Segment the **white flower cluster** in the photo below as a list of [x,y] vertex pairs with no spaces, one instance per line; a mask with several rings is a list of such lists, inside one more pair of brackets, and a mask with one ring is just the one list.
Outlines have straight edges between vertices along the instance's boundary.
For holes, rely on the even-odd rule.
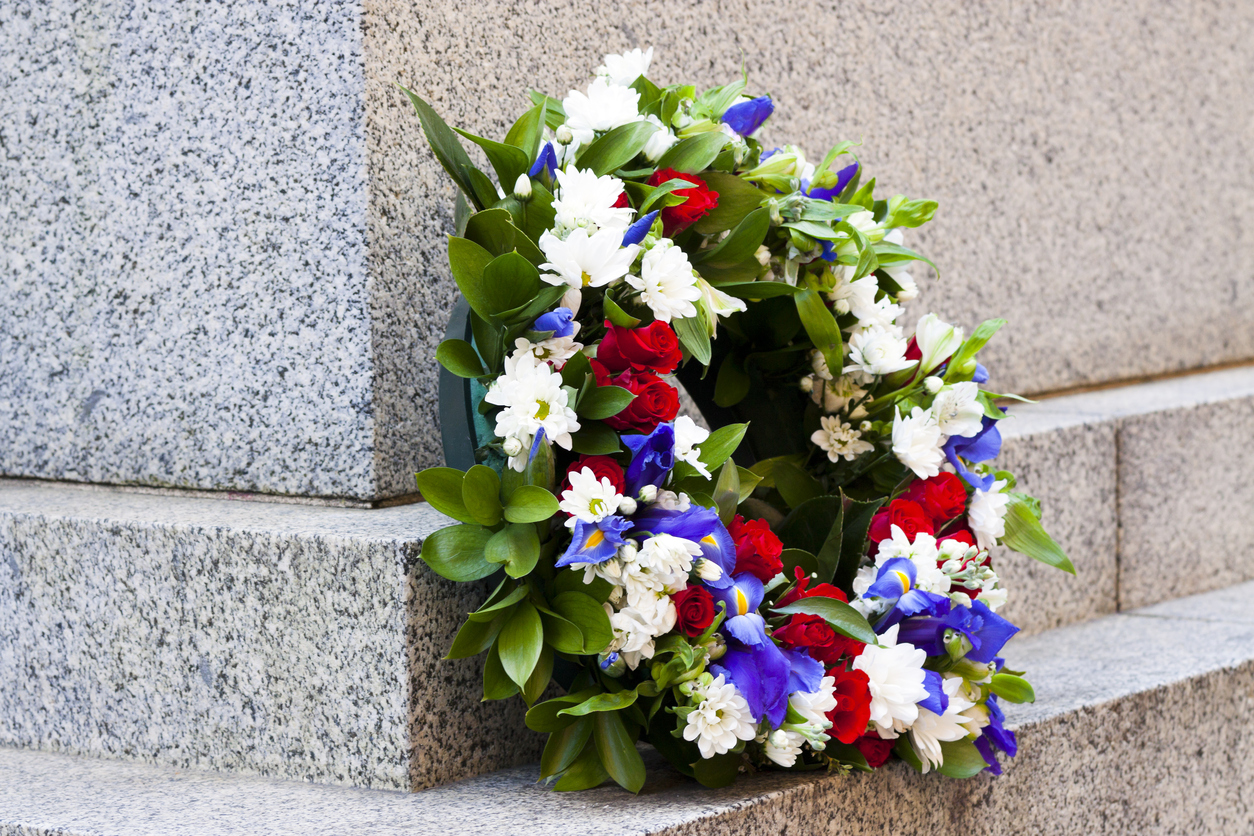
[[799,723],[785,723],[762,738],[764,754],[772,761],[786,768],[794,765],[797,757],[801,754],[803,744],[809,742],[814,750],[822,750],[829,738],[825,731],[833,725],[825,715],[837,707],[837,701],[834,695],[835,679],[829,676],[822,678],[818,692],[793,692],[789,698],[789,707],[804,719]]
[[495,434],[504,440],[504,450],[510,458],[509,465],[518,472],[525,469],[531,446],[537,432],[543,430],[546,437],[565,449],[572,449],[571,434],[581,428],[575,412],[570,405],[568,392],[562,388],[562,378],[548,363],[537,359],[531,352],[519,352],[505,359],[503,374],[495,380],[485,396],[485,401],[504,408],[496,415]]
[[873,564],[860,568],[852,585],[856,597],[850,604],[865,616],[873,614],[875,603],[862,597],[875,581],[879,568],[892,558],[907,558],[914,564],[916,572],[914,587],[926,592],[948,595],[955,604],[971,607],[971,592],[978,591],[981,600],[994,611],[1006,602],[1006,591],[1000,587],[1000,579],[986,562],[987,552],[984,548],[970,546],[957,540],[938,541],[933,535],[918,531],[912,543],[899,526],[892,525],[890,538],[881,542]]
[[709,758],[726,753],[735,747],[739,741],[753,740],[756,735],[756,728],[746,700],[737,691],[734,685],[726,682],[722,674],[712,678],[707,673],[701,677],[702,682],[692,689],[692,700],[696,705],[695,710],[688,714],[683,734],[685,740],[696,741],[702,757]]

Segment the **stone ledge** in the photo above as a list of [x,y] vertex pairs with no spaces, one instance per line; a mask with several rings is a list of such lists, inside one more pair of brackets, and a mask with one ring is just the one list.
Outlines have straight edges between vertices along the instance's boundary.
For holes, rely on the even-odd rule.
[[[965,782],[914,774],[901,764],[864,776],[757,775],[721,791],[703,790],[656,763],[639,797],[610,786],[572,796],[550,793],[535,783],[535,766],[513,769],[412,795],[211,774],[14,750],[0,750],[0,834],[34,836],[163,836],[168,833],[205,834],[267,833],[277,836],[366,831],[383,836],[444,834],[455,821],[459,833],[551,836],[555,831],[593,835],[662,834],[903,833],[973,836],[1017,832],[1048,834],[1246,833],[1254,810],[1254,739],[1244,732],[1254,720],[1254,625],[1245,608],[1254,584],[1173,602],[1171,614],[1161,608],[1114,616],[1054,631],[1012,645],[1011,664],[1028,668],[1038,684],[1038,703],[1009,710],[1020,732],[1021,753],[998,779],[986,774]],[[1188,653],[1180,653],[1182,635],[1189,637]]]
[[479,662],[441,660],[464,613],[478,606],[487,593],[485,584],[453,586],[426,570],[417,557],[422,538],[447,521],[427,505],[365,510],[165,497],[0,480],[0,682],[0,742],[48,750],[378,788],[419,789],[536,758],[540,739],[522,729],[522,702],[480,704]]

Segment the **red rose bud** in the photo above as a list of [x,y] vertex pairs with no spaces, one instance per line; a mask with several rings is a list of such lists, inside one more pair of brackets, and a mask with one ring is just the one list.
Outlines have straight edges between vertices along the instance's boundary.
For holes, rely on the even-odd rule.
[[936,476],[923,480],[914,481],[900,498],[918,503],[937,526],[964,513],[966,507],[967,495],[962,480],[954,473],[942,472]]
[[715,603],[710,592],[701,586],[691,586],[670,596],[676,608],[677,614],[676,628],[685,635],[692,637],[700,635],[712,622],[716,613]]
[[612,457],[604,455],[584,455],[566,467],[566,475],[562,485],[562,490],[568,489],[570,485],[569,477],[573,473],[578,473],[585,467],[592,470],[598,481],[603,478],[608,478],[620,494],[625,490],[625,476],[621,465]]
[[630,205],[628,198],[625,191],[621,192],[614,205],[614,208],[628,208]]
[[883,740],[873,733],[856,739],[853,744],[862,754],[872,768],[878,768],[888,761],[897,740]]
[[710,190],[706,183],[695,175],[681,173],[669,168],[656,171],[649,179],[648,184],[655,187],[673,179],[681,179],[693,184],[693,187],[674,190],[673,195],[685,198],[684,202],[676,206],[664,207],[661,211],[664,233],[668,238],[686,228],[710,212],[717,204],[718,194]]
[[881,511],[874,516],[868,531],[868,537],[872,543],[877,544],[873,551],[878,551],[878,542],[892,538],[892,526],[899,526],[911,543],[919,532],[934,534],[935,527],[931,518],[917,502],[904,499],[896,499],[886,509]]
[[783,565],[780,558],[783,548],[782,543],[763,519],[746,521],[740,515],[736,515],[728,529],[731,536],[736,545],[737,558],[733,574],[749,573],[766,583],[782,571]]
[[838,588],[828,583],[820,583],[812,589],[807,589],[810,579],[800,566],[794,568],[794,576],[796,580],[796,586],[783,595],[776,603],[776,607],[782,607],[806,597],[823,597],[832,598],[847,603],[848,601],[846,594]]
[[619,373],[630,368],[662,375],[672,373],[683,358],[677,336],[668,324],[659,320],[645,327],[627,328],[614,325],[606,320],[607,332],[597,350],[597,358],[610,372]]
[[[827,734],[844,744],[855,744],[865,734],[870,717],[871,696],[868,688],[869,679],[863,671],[832,669],[826,673],[835,679],[833,695],[837,704],[826,716],[833,724]],[[885,754],[874,766],[878,767],[888,758]],[[867,753],[860,748],[865,758]],[[871,758],[866,758],[870,764]]]
[[645,434],[651,433],[659,424],[673,420],[679,411],[679,402],[677,390],[654,374],[629,370],[614,376],[597,360],[591,360],[592,366],[598,386],[614,385],[623,387],[637,396],[622,412],[604,421],[608,426],[618,431],[630,431]]
[[787,623],[772,633],[773,638],[789,647],[807,650],[810,656],[826,666],[832,666],[845,656],[855,657],[863,651],[866,645],[835,632],[820,615],[794,614]]

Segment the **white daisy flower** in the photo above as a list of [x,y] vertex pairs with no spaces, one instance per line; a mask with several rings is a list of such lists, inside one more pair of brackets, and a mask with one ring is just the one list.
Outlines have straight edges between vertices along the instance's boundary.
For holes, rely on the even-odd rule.
[[746,700],[736,690],[733,684],[725,682],[724,676],[720,674],[708,685],[698,691],[694,691],[694,699],[699,699],[698,707],[688,715],[683,734],[685,740],[697,742],[702,758],[708,758],[726,753],[736,746],[738,740],[751,741],[756,735],[756,728]]
[[540,238],[539,245],[548,260],[540,266],[542,280],[557,287],[564,284],[573,289],[607,286],[623,278],[631,268],[639,249],[638,245],[621,246],[623,234],[621,230],[602,229],[590,235],[585,228],[575,228],[564,241],[547,231]]
[[976,704],[958,692],[963,683],[962,677],[949,677],[944,679],[942,687],[949,699],[944,715],[938,715],[929,709],[920,706],[918,716],[911,727],[910,734],[911,742],[922,763],[922,772],[926,774],[931,768],[943,765],[943,755],[940,742],[953,742],[967,737],[974,719],[962,714]]
[[1007,480],[996,480],[987,491],[977,488],[972,496],[968,513],[968,522],[980,548],[985,549],[991,548],[1005,533],[1005,518],[1010,498],[1004,491],[1007,484]]
[[668,323],[672,320],[697,316],[697,310],[693,303],[701,299],[702,294],[687,255],[669,239],[662,239],[643,256],[640,276],[626,276],[627,283],[640,292],[643,300],[653,312],[657,319]]
[[651,47],[644,51],[637,48],[622,54],[608,54],[604,56],[603,64],[597,68],[596,75],[603,78],[611,85],[629,86],[636,81],[639,77],[647,74],[653,54]]
[[639,115],[639,93],[630,87],[609,84],[605,78],[596,78],[590,84],[586,94],[575,90],[570,91],[562,104],[567,117],[564,125],[573,137],[570,147],[586,146],[593,141],[597,132],[603,132],[636,121]]
[[930,409],[933,414],[942,433],[949,436],[973,437],[981,431],[984,412],[983,405],[978,401],[979,389],[978,384],[968,381],[944,387],[937,394]]
[[620,503],[623,498],[609,478],[605,477],[598,478],[592,468],[584,467],[580,471],[571,473],[569,479],[571,487],[563,492],[558,508],[572,517],[566,521],[567,527],[574,528],[576,520],[592,523],[597,522],[617,512]]
[[650,114],[641,120],[652,124],[659,129],[651,135],[642,152],[650,162],[656,163],[679,139],[658,117]]
[[555,220],[558,228],[565,230],[587,227],[618,230],[620,239],[631,222],[634,210],[629,207],[616,208],[615,204],[623,193],[623,182],[612,175],[598,176],[592,169],[578,170],[573,164],[556,172],[557,186],[552,207],[556,214]]
[[870,377],[882,376],[911,367],[915,361],[906,359],[905,354],[908,346],[908,342],[885,327],[875,326],[867,329],[856,331],[851,337],[849,343],[849,369],[860,371]]
[[925,677],[923,666],[927,657],[925,651],[907,643],[897,644],[898,625],[894,625],[878,637],[880,646],[867,645],[862,653],[853,662],[852,668],[866,673],[871,697],[871,720],[882,739],[893,739],[910,728],[919,715],[918,702],[927,698],[928,693],[924,685]]
[[568,393],[562,387],[562,376],[532,354],[518,352],[504,360],[505,371],[493,384],[485,396],[487,402],[504,408],[496,417],[495,434],[505,440],[514,439],[518,441],[518,453],[511,458],[510,466],[519,472],[525,468],[527,455],[535,435],[541,428],[551,441],[568,450],[572,444],[571,434],[581,428],[575,412],[568,404]]
[[826,452],[831,462],[838,462],[842,457],[847,461],[852,461],[860,455],[873,450],[874,445],[862,439],[860,431],[852,427],[850,423],[842,422],[837,416],[821,416],[821,428],[812,434],[811,441]]

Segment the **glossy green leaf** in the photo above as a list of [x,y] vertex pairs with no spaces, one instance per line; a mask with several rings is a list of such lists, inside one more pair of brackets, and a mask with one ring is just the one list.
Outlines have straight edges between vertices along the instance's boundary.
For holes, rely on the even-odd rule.
[[1017,499],[1012,498],[1008,505],[1005,520],[1005,533],[1001,539],[1002,544],[1013,550],[1075,575],[1075,568],[1067,556],[1053,539],[1044,529],[1027,504]]
[[526,173],[530,166],[530,160],[525,152],[517,147],[480,137],[458,128],[453,128],[457,133],[478,145],[484,152],[497,175],[501,187],[508,193],[512,191],[515,182],[520,175]]
[[593,739],[602,764],[611,778],[624,788],[633,793],[638,793],[643,786],[645,779],[645,767],[641,756],[617,712],[598,712],[593,718]]
[[581,430],[572,436],[573,441],[572,450],[577,453],[591,455],[607,455],[619,452],[621,448],[618,435],[615,431],[604,423],[594,421],[581,425]]
[[446,467],[427,468],[416,475],[418,489],[424,499],[436,510],[461,522],[468,523],[476,522],[475,518],[465,506],[462,499],[462,483],[465,475],[462,471]]
[[586,593],[573,591],[559,594],[552,599],[553,608],[561,616],[576,626],[581,632],[584,641],[583,654],[589,655],[601,652],[613,639],[613,633],[609,619],[600,603]]
[[886,502],[886,497],[869,501],[852,501],[846,502],[842,512],[843,526],[840,562],[836,570],[833,582],[842,589],[850,589],[863,557],[867,551],[867,535],[871,521],[880,508]]
[[[545,118],[546,110],[544,102],[540,102],[523,114],[508,131],[504,142],[521,150],[527,160],[535,160],[538,154],[545,125]],[[508,188],[509,184],[503,184]]]
[[743,400],[749,393],[751,385],[751,379],[744,369],[742,361],[733,354],[727,354],[721,363],[717,375],[714,396],[714,401],[718,406],[731,407]]
[[636,690],[632,689],[611,693],[602,693],[591,697],[579,703],[557,711],[558,716],[577,717],[599,712],[616,711],[626,708],[635,703],[638,697]]
[[472,621],[465,622],[457,633],[445,659],[456,659],[472,657],[490,648],[513,611],[503,609],[492,620],[484,622]]
[[710,788],[718,788],[731,785],[737,777],[743,758],[740,754],[729,752],[722,755],[716,755],[711,758],[701,758],[693,764],[693,777],[704,786]]
[[947,367],[946,380],[951,380],[957,377],[963,368],[989,341],[1006,323],[1005,319],[996,318],[984,321],[980,324],[954,354]]
[[[596,787],[603,783],[610,777],[602,763],[596,746],[592,740],[588,739],[580,753],[554,784],[554,789],[558,791],[580,791]],[[595,723],[589,722],[590,731],[595,727]]]
[[820,482],[804,470],[788,462],[778,462],[772,471],[776,488],[790,508],[797,508],[810,499],[823,495],[823,488]]
[[543,628],[539,614],[530,602],[524,601],[516,607],[505,622],[497,639],[501,662],[508,677],[520,686],[524,686],[539,660],[543,646]]
[[679,205],[686,201],[688,197],[673,194],[677,191],[693,188],[695,184],[680,178],[673,178],[647,190],[637,212],[638,217],[642,217],[655,208]]
[[1004,673],[997,673],[991,679],[990,690],[1000,698],[1012,703],[1035,703],[1035,696],[1034,689],[1028,681],[1018,676]]
[[591,737],[593,723],[591,718],[581,718],[572,724],[551,733],[543,751],[541,762],[541,779],[547,779],[570,767],[587,745]]
[[657,163],[658,170],[670,168],[682,173],[693,174],[703,172],[715,159],[726,144],[730,137],[718,130],[700,134],[680,141],[671,147]]
[[707,439],[700,444],[698,459],[711,473],[720,466],[733,454],[740,444],[748,427],[747,423],[738,423],[725,426],[712,431]]
[[641,320],[626,313],[608,294],[603,297],[603,304],[605,316],[612,323],[620,327],[631,328],[635,328],[640,324]]
[[466,172],[467,168],[473,169],[474,165],[452,130],[443,120],[424,100],[408,89],[401,87],[409,98],[419,117],[423,130],[434,153],[441,165],[467,196],[476,201],[476,208],[483,208],[484,204],[478,203],[474,186]]
[[479,524],[485,526],[494,526],[501,520],[502,508],[499,498],[500,488],[500,479],[495,471],[484,465],[475,465],[467,471],[462,482],[462,499],[465,506]]
[[785,614],[800,613],[820,616],[836,631],[855,640],[870,644],[876,644],[876,634],[863,616],[849,604],[832,598],[818,597],[806,597],[782,607],[775,608],[776,612]]
[[550,684],[554,667],[554,649],[546,644],[543,647],[538,661],[526,683],[521,690],[524,700],[529,707],[539,699]]
[[820,582],[828,583],[832,582],[840,566],[842,555],[844,521],[845,509],[842,502],[838,507],[836,517],[822,546],[816,556],[818,578]]
[[[776,532],[786,547],[803,549],[817,556],[826,541],[833,525],[841,514],[841,497],[833,495],[824,495],[809,499],[795,507],[777,528]],[[778,487],[778,473],[787,463],[779,460],[771,471],[776,477],[776,487]]]
[[730,525],[740,501],[740,492],[739,469],[733,461],[727,461],[719,471],[713,495],[718,507],[719,516],[724,525]]
[[711,235],[734,227],[751,212],[759,207],[768,196],[752,184],[733,174],[715,171],[705,171],[700,176],[712,190],[719,195],[716,207],[708,214],[698,220],[692,228],[702,235]]
[[476,378],[487,374],[478,355],[469,342],[458,339],[446,339],[440,343],[436,351],[436,359],[443,367],[456,376],[464,378]]
[[780,558],[783,565],[783,573],[785,577],[790,579],[794,577],[794,569],[799,566],[807,576],[818,572],[818,564],[816,556],[802,549],[786,548],[781,553]]
[[535,705],[528,710],[525,717],[525,722],[528,728],[536,732],[549,733],[561,730],[577,722],[576,718],[559,716],[560,711],[581,702],[598,693],[598,688],[590,688],[573,693],[560,696]]
[[495,257],[514,250],[517,238],[522,237],[514,226],[509,212],[501,208],[489,208],[474,214],[468,219],[463,237],[478,244]]
[[531,523],[547,521],[558,511],[558,500],[546,489],[532,485],[522,485],[515,490],[504,510],[505,519],[513,523]]
[[580,417],[595,420],[603,420],[618,414],[630,404],[636,396],[628,389],[617,386],[595,386],[583,397],[579,401],[575,411]]
[[754,257],[758,248],[763,242],[770,227],[770,216],[767,208],[759,208],[749,213],[729,234],[713,248],[700,251],[694,258],[694,262],[726,267],[738,264]]
[[594,142],[581,152],[576,162],[577,169],[592,169],[598,176],[610,174],[628,163],[639,154],[657,129],[651,122],[637,121],[612,129]]
[[468,239],[450,236],[448,246],[448,257],[451,271],[461,293],[473,310],[486,320],[490,320],[497,312],[493,298],[485,286],[484,273],[487,267],[493,260],[493,255],[483,247]]
[[520,687],[509,678],[501,664],[499,654],[495,643],[490,649],[484,663],[483,674],[483,701],[505,699],[519,693]]
[[[504,610],[512,606],[527,596],[529,591],[527,585],[520,585],[512,588],[494,601],[490,600],[467,617],[471,620],[485,622],[493,620]],[[513,585],[512,580],[502,581],[501,587],[503,592],[506,583]]]
[[541,549],[535,526],[531,524],[508,524],[499,531],[492,535],[485,548],[485,559],[491,563],[503,566],[508,576],[514,578],[524,577],[534,569],[539,558]]
[[422,543],[420,557],[436,573],[450,580],[461,582],[477,580],[496,572],[499,567],[487,561],[484,554],[491,532],[479,525],[456,525],[437,530],[427,537]]
[[526,306],[543,288],[536,265],[515,251],[495,257],[484,269],[482,288],[493,315],[502,315],[509,311]]
[[821,352],[833,377],[839,377],[843,369],[843,343],[840,330],[831,312],[826,306],[819,291],[812,289],[806,289],[799,292],[793,297],[803,326],[815,347]]
[[689,317],[673,320],[671,324],[680,340],[681,344],[691,355],[695,360],[703,366],[708,366],[711,358],[711,345],[709,332],[706,324],[703,319],[702,309],[699,307],[699,315],[695,317]]
[[565,618],[547,613],[541,613],[541,617],[544,628],[546,643],[552,645],[557,651],[570,654],[584,655],[585,642],[582,633],[577,626]]

